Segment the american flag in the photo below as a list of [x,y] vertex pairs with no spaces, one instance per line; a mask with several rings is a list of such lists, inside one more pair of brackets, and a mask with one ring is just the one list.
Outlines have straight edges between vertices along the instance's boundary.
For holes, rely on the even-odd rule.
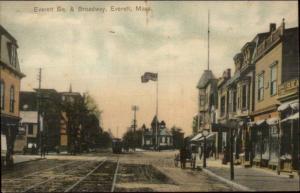
[[158,77],[158,73],[145,72],[144,75],[141,76],[141,79],[142,83],[145,83],[149,81],[149,80],[156,81],[157,81]]

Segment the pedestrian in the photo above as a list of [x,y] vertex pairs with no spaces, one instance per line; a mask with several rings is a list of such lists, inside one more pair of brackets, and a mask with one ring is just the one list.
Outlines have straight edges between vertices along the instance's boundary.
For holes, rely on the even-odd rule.
[[216,149],[215,145],[212,145],[212,156],[215,156],[216,158]]
[[185,169],[186,161],[186,148],[183,146],[180,150],[180,158],[181,168],[184,169]]
[[203,155],[204,149],[203,150],[203,145],[200,145],[200,152],[199,159],[201,160]]
[[46,146],[47,145],[43,144],[42,149],[42,157],[46,158],[45,157],[46,151]]

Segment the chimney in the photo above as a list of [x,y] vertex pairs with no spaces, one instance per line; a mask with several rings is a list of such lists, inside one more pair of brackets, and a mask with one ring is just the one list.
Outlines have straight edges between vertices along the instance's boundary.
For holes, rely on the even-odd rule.
[[276,23],[270,23],[270,32],[272,32],[276,30]]
[[231,76],[231,69],[228,68],[228,69],[223,72],[223,78],[226,79],[230,78]]

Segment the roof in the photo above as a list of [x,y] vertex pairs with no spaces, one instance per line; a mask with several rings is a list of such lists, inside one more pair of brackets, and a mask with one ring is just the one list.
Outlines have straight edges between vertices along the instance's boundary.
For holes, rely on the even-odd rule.
[[36,92],[30,91],[21,91],[20,94],[20,104],[19,106],[20,110],[33,111],[37,110],[37,96]]
[[166,127],[165,129],[161,129],[160,131],[160,135],[170,135],[171,136],[172,135],[168,130]]
[[[159,137],[160,136],[172,136],[171,132],[166,128],[162,128],[164,129],[160,129]],[[144,134],[142,135],[153,135],[153,131],[151,130],[147,131],[144,131]],[[155,130],[154,133],[155,135]]]
[[215,79],[215,77],[212,72],[211,70],[205,70],[202,75],[197,85],[197,88],[200,89],[204,88],[211,79]]

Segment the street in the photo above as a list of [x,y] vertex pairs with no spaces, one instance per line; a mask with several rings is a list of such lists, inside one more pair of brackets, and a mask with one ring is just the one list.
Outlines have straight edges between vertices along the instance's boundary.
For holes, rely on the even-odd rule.
[[66,155],[48,155],[46,159],[42,159],[20,163],[15,166],[13,170],[7,170],[2,172],[1,177],[1,191],[4,192],[108,192],[112,191],[119,192],[136,192],[147,191],[147,192],[166,191],[236,191],[224,183],[217,180],[200,171],[190,169],[188,163],[186,169],[175,168],[173,158],[176,151],[156,152],[148,152],[132,152],[124,154],[98,153],[72,156]]

